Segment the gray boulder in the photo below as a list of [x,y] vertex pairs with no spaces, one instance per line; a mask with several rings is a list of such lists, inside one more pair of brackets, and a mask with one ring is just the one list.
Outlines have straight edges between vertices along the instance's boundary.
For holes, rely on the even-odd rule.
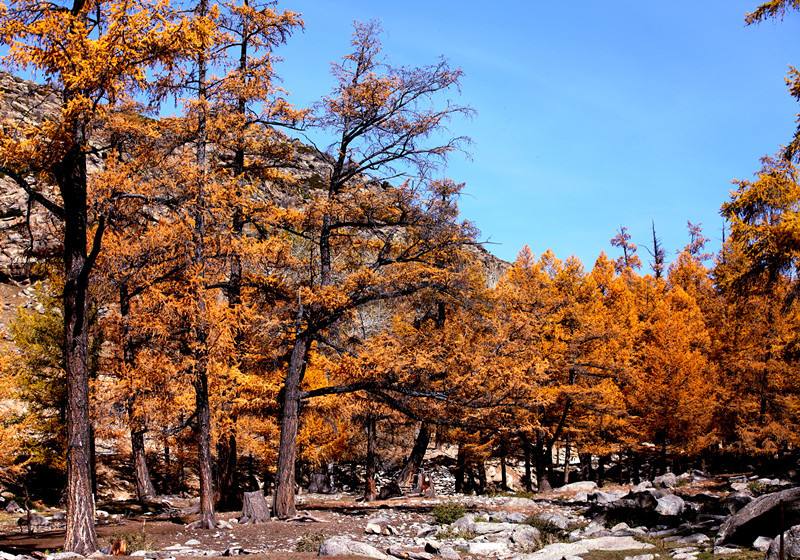
[[678,496],[671,494],[669,494],[657,499],[655,511],[661,515],[666,516],[677,516],[681,514],[685,507],[685,503],[683,499]]
[[[800,558],[800,525],[796,525],[783,533],[784,537],[784,558],[789,559],[795,559]],[[780,560],[780,539],[776,537],[768,547],[765,560]]]
[[792,526],[800,524],[800,487],[760,496],[727,518],[719,530],[716,541],[717,545],[729,543],[749,545],[759,536],[767,536],[776,534],[780,521],[781,502],[783,505],[785,526]]

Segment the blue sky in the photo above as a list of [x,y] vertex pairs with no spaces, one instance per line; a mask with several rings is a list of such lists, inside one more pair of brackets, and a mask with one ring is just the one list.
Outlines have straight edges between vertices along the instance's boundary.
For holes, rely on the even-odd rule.
[[392,63],[408,65],[428,64],[442,54],[466,73],[459,101],[476,109],[475,117],[451,124],[454,132],[472,137],[471,158],[456,156],[451,162],[446,175],[468,185],[461,203],[463,216],[477,224],[490,251],[511,260],[525,243],[538,254],[550,247],[560,258],[577,254],[589,267],[601,250],[613,253],[608,241],[620,225],[628,226],[636,243],[648,243],[652,218],[670,257],[686,243],[686,221],[702,222],[716,250],[721,233],[720,204],[727,198],[733,178],[750,178],[758,168],[760,157],[773,152],[792,135],[797,105],[785,90],[784,77],[789,64],[800,64],[800,13],[783,20],[745,28],[742,17],[758,0],[677,0],[662,2],[584,0],[580,2],[435,0],[378,1],[358,0],[284,0],[280,6],[303,13],[307,28],[279,51],[284,60],[278,71],[297,105],[312,103],[331,87],[330,62],[347,52],[353,20],[379,19],[384,29],[384,49]]

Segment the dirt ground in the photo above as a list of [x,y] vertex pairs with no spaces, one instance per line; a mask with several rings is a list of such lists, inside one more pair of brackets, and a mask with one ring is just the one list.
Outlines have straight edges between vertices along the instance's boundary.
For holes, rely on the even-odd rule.
[[[183,524],[167,521],[153,521],[142,517],[127,519],[115,524],[97,525],[98,539],[100,547],[107,546],[114,537],[135,535],[141,542],[140,548],[158,550],[193,539],[201,542],[196,549],[223,550],[234,545],[251,552],[247,558],[267,556],[260,551],[268,550],[270,559],[295,559],[316,557],[315,553],[297,553],[298,540],[319,535],[329,536],[340,535],[363,535],[366,518],[386,508],[388,504],[376,504],[365,507],[352,502],[343,502],[339,504],[309,504],[308,513],[319,521],[273,521],[256,525],[241,526],[233,523],[233,529],[199,530],[187,530]],[[64,546],[64,527],[53,530],[38,530],[31,536],[15,527],[16,517],[5,516],[0,521],[0,550],[16,554],[27,554],[58,550]],[[425,522],[431,518],[414,505],[407,509],[400,507],[408,512],[404,516],[405,520]],[[223,512],[217,514],[218,519],[230,520],[239,516],[241,512]],[[390,508],[396,511],[398,504],[392,502]]]

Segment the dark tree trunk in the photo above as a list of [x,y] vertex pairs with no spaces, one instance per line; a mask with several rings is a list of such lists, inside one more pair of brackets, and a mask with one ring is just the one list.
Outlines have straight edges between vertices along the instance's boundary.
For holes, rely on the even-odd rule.
[[486,492],[487,486],[487,478],[485,464],[483,461],[479,461],[476,465],[477,474],[478,482],[478,493],[483,496]]
[[[205,295],[200,288],[196,295],[197,314],[194,327],[194,337],[196,345],[194,352],[194,381],[197,421],[198,472],[200,481],[200,518],[198,524],[200,528],[210,529],[215,528],[214,498],[211,445],[211,420],[208,385],[208,341],[209,327],[207,321],[207,308]],[[208,95],[207,88],[207,45],[203,45],[197,59],[197,95],[201,104],[197,126],[196,161],[200,176],[197,188],[197,198],[194,209],[194,264],[199,266],[199,274],[202,279],[205,273],[205,239],[206,235],[205,222],[206,203],[205,182],[208,175],[207,148],[208,141],[206,107]],[[208,13],[208,0],[199,0],[197,11],[198,17],[205,17]]]
[[222,510],[234,511],[241,506],[241,501],[239,497],[239,483],[237,474],[238,462],[236,432],[236,419],[232,417],[232,428],[227,438],[222,438],[217,447],[218,473],[218,480],[217,489],[219,497],[217,501],[218,507]]
[[377,422],[373,415],[367,419],[367,449],[364,498],[366,502],[374,501],[377,497],[376,470],[377,459],[376,455],[377,439]]
[[67,389],[67,505],[65,550],[86,556],[95,551],[97,546],[94,524],[94,503],[92,491],[91,458],[91,426],[89,412],[89,385],[87,301],[90,263],[87,258],[87,191],[86,158],[83,148],[86,143],[86,133],[79,124],[72,130],[74,146],[67,152],[55,171],[64,206],[64,353]]
[[155,496],[156,492],[152,482],[147,464],[144,435],[144,430],[139,430],[131,429],[130,433],[132,452],[132,461],[134,466],[137,497],[141,503]]
[[541,441],[537,441],[534,451],[536,463],[537,492],[548,492],[552,489],[548,475],[548,469],[551,458],[547,452],[547,447],[543,445]]
[[523,436],[521,439],[521,443],[523,454],[525,473],[523,482],[527,492],[532,492],[532,475],[531,452],[531,446],[527,438]]
[[605,478],[605,472],[607,460],[607,455],[600,455],[598,463],[597,478],[597,483],[601,488],[604,484]]
[[501,475],[501,487],[503,491],[508,490],[507,477],[507,472],[506,459],[505,455],[500,457]]
[[165,434],[163,442],[164,470],[164,479],[162,487],[165,494],[170,494],[173,487],[172,479],[170,454],[169,439]]
[[414,445],[408,458],[403,468],[397,477],[397,481],[400,486],[407,486],[412,484],[415,476],[420,470],[426,452],[431,439],[431,434],[430,427],[427,423],[423,422],[416,437]]
[[298,338],[295,343],[290,360],[284,385],[277,473],[277,484],[274,496],[273,511],[275,516],[282,519],[290,518],[296,514],[295,501],[295,481],[296,439],[298,428],[299,415],[300,387],[304,372],[306,355],[308,350],[308,341],[304,338]]
[[199,365],[195,380],[195,387],[197,423],[198,469],[200,484],[200,516],[198,528],[211,529],[216,527],[214,508],[214,498],[211,447],[211,432],[209,398],[206,371],[207,361]]

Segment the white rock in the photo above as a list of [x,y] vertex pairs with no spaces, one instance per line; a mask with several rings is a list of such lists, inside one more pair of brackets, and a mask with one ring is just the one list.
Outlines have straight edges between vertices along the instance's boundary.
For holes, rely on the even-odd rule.
[[495,557],[508,555],[510,551],[507,544],[503,542],[470,542],[467,550],[469,554],[480,556],[491,556]]
[[592,481],[580,481],[568,484],[566,484],[554,490],[557,492],[572,492],[576,493],[581,492],[591,492],[597,489],[597,484]]
[[753,543],[752,547],[756,550],[762,552],[766,552],[769,548],[773,540],[773,539],[763,536],[759,536]]
[[46,560],[80,560],[85,557],[75,552],[57,552],[46,556]]
[[673,473],[667,473],[657,477],[653,481],[653,485],[658,488],[674,488],[678,483],[677,476]]
[[189,547],[194,546],[198,546],[202,544],[200,540],[194,539],[190,539],[185,542],[184,545]]
[[652,554],[642,554],[644,555],[627,556],[623,559],[626,560],[654,560],[655,556]]
[[475,522],[472,527],[472,532],[473,532],[479,535],[484,535],[502,532],[503,531],[512,531],[518,527],[518,525],[511,523]]

